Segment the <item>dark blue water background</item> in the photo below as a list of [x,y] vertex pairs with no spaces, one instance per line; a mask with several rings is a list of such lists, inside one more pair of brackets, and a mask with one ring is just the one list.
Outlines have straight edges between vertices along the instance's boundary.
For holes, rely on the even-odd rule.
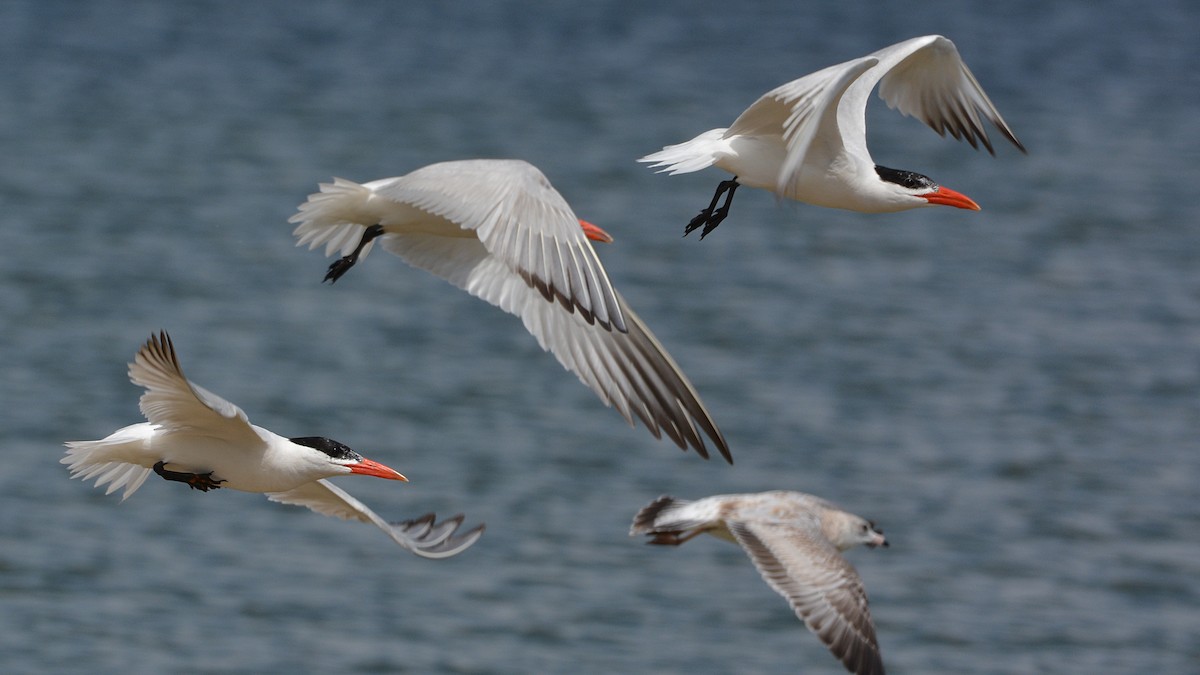
[[[0,6],[0,388],[0,669],[12,673],[106,672],[839,673],[840,667],[763,582],[738,548],[707,538],[677,550],[645,546],[625,534],[634,511],[662,492],[684,497],[783,488],[817,493],[881,523],[893,547],[849,554],[867,582],[886,665],[895,673],[1180,673],[1200,671],[1200,158],[1197,5],[1184,1],[1155,3],[592,2],[310,3],[11,2]],[[688,373],[730,441],[737,465],[703,461],[628,426],[538,348],[516,320],[381,252],[333,288],[319,283],[328,260],[294,246],[286,219],[317,183],[336,175],[362,181],[405,173],[432,161],[517,156],[540,166],[579,213],[617,237],[601,253],[613,280]],[[919,171],[976,199],[985,210],[866,215],[777,202],[766,192],[742,192],[730,220],[704,242],[679,234],[724,175],[715,170],[672,178],[648,172],[634,158],[730,121],[763,91],[813,70],[927,32],[951,37],[1030,153],[999,145],[994,159],[873,103],[867,123],[879,163]],[[374,530],[231,491],[201,494],[153,478],[127,503],[73,480],[59,463],[63,440],[97,438],[140,418],[124,366],[149,333],[169,329],[190,377],[242,406],[254,422],[288,435],[329,435],[408,474],[411,485],[347,478],[339,483],[389,518],[462,511],[489,528],[474,550],[446,562],[411,558]]]

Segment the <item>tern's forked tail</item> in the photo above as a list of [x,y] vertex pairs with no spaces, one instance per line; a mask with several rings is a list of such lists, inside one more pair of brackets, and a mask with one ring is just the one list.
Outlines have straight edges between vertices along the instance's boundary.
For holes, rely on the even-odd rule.
[[686,142],[665,147],[660,151],[642,157],[637,161],[645,163],[653,163],[650,167],[671,175],[699,171],[713,165],[717,158],[720,150],[727,147],[722,138],[727,129],[721,128],[708,131]]
[[118,430],[104,439],[92,441],[68,441],[66,455],[59,462],[68,465],[72,478],[95,479],[96,488],[108,484],[106,495],[124,487],[122,500],[126,499],[140,487],[150,473],[150,468],[137,462],[146,455],[148,441],[154,430],[153,424],[139,423]]
[[[288,223],[298,223],[292,234],[297,237],[297,246],[307,245],[310,250],[325,244],[325,256],[338,252],[348,256],[357,248],[366,227],[377,224],[378,217],[366,206],[372,191],[367,187],[351,181],[335,177],[333,183],[319,184],[320,192],[309,195],[307,201],[299,206],[297,213],[290,217]],[[372,247],[372,243],[368,243],[360,252],[359,258],[364,257]]]

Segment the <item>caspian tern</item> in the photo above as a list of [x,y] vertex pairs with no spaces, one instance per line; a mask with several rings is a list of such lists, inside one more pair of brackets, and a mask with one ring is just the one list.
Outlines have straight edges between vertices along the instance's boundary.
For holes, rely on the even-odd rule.
[[325,479],[334,476],[354,474],[404,481],[408,479],[389,467],[365,458],[341,443],[324,437],[285,438],[250,423],[241,408],[185,379],[171,340],[165,331],[149,339],[129,365],[130,381],[146,389],[138,404],[148,422],[129,425],[101,440],[66,442],[68,450],[61,462],[68,465],[73,478],[96,479],[96,487],[108,484],[106,495],[124,487],[122,501],[132,495],[153,471],[166,480],[182,482],[201,492],[222,488],[263,493],[272,501],[304,506],[322,514],[376,524],[402,547],[423,558],[443,558],[456,555],[472,545],[483,534],[483,524],[454,537],[464,517],[459,515],[435,525],[433,514],[390,525],[365,505]]
[[335,281],[370,251],[377,237],[389,252],[520,318],[539,343],[610,406],[614,406],[632,426],[636,415],[657,439],[664,432],[683,450],[689,446],[708,459],[704,434],[731,464],[727,443],[685,375],[614,288],[588,239],[611,240],[601,229],[576,217],[567,203],[537,168],[521,160],[477,160],[437,162],[402,176],[359,184],[339,178],[320,186],[288,221],[297,224],[293,234],[311,249],[324,244],[327,257],[338,250],[344,256],[330,265],[326,280]]
[[[822,206],[872,213],[894,212],[939,204],[978,211],[980,206],[966,196],[942,186],[918,173],[879,166],[873,161],[866,145],[865,110],[870,92],[879,83],[879,95],[890,107],[924,122],[942,136],[948,132],[977,148],[980,143],[994,156],[994,150],[980,118],[986,118],[1023,153],[1025,149],[1006,124],[948,38],[932,35],[907,40],[862,57],[820,70],[765,93],[727,128],[712,129],[682,144],[672,145],[638,160],[673,175],[716,166],[735,176],[720,183],[712,200],[685,228],[685,235],[702,225],[701,239],[719,225],[728,214],[734,192],[740,184],[771,191],[780,197]],[[720,209],[716,205],[724,193],[726,199]]]
[[864,586],[855,568],[840,553],[861,543],[869,547],[888,546],[885,536],[869,521],[849,513],[818,497],[794,491],[771,491],[762,493],[717,495],[690,502],[663,495],[644,508],[636,515],[629,535],[650,535],[649,544],[679,545],[704,532],[740,544],[770,587],[787,600],[799,618],[820,638],[849,671],[861,675],[885,673]]

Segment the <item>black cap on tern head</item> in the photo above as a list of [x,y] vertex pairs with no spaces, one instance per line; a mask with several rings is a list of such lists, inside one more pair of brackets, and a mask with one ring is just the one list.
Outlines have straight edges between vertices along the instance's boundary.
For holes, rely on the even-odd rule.
[[337,441],[324,437],[298,437],[289,439],[291,442],[313,448],[326,454],[335,460],[351,462],[363,460],[362,456],[347,446]]

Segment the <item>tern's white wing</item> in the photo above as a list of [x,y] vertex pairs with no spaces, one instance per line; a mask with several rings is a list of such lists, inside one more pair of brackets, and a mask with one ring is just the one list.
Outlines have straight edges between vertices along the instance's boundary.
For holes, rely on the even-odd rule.
[[[775,88],[762,96],[749,108],[739,116],[725,133],[726,139],[736,135],[757,136],[779,134],[781,129],[786,150],[786,155],[777,179],[776,190],[779,195],[788,197],[788,186],[792,185],[816,139],[820,139],[822,160],[835,156],[843,145],[850,143],[844,138],[845,130],[839,128],[838,109],[840,101],[850,85],[879,61],[869,56],[826,68]],[[865,149],[865,139],[859,144]]]
[[681,448],[692,447],[703,457],[709,457],[701,432],[707,436],[727,460],[732,462],[726,442],[690,382],[638,316],[616,294],[615,305],[624,316],[627,332],[611,331],[589,323],[576,313],[568,313],[546,301],[503,261],[492,255],[479,241],[435,236],[388,234],[381,239],[384,247],[410,264],[429,271],[480,298],[518,316],[543,349],[552,352],[564,367],[575,374],[608,405],[614,406],[631,425],[636,415],[657,438],[664,432]]
[[430,165],[402,176],[358,185],[345,180],[323,185],[290,217],[299,245],[326,246],[326,256],[339,249],[346,256],[358,248],[366,229],[378,223],[383,233],[362,248],[361,255],[376,241],[406,262],[441,277],[477,297],[520,317],[541,345],[629,421],[640,418],[657,438],[664,431],[681,447],[690,445],[707,458],[702,433],[709,436],[728,460],[727,445],[682,372],[614,290],[579,221],[537,168],[519,160],[467,160]]
[[961,57],[953,41],[937,35],[929,35],[908,40],[877,51],[872,56],[879,59],[878,69],[861,79],[847,94],[847,109],[853,99],[861,123],[870,89],[878,82],[880,97],[891,107],[906,115],[920,119],[942,136],[947,132],[956,139],[964,139],[974,147],[981,144],[993,155],[994,150],[981,119],[987,119],[1010,141],[1024,153],[1025,148],[1016,138]]
[[170,336],[163,330],[159,336],[152,335],[129,365],[129,376],[132,382],[147,389],[138,402],[143,414],[150,423],[160,426],[165,433],[184,432],[209,436],[249,449],[261,446],[263,441],[250,424],[244,412],[236,405],[188,381],[181,369]]
[[465,516],[461,514],[436,524],[434,514],[428,514],[416,519],[392,523],[387,522],[357,499],[324,478],[285,492],[266,494],[270,500],[282,503],[303,506],[325,515],[346,519],[353,519],[376,525],[391,537],[395,542],[416,555],[427,558],[444,558],[456,555],[472,545],[483,533],[485,526],[480,524],[464,533],[455,535]]
[[726,525],[751,558],[766,582],[786,599],[797,614],[843,663],[850,671],[862,675],[884,673],[883,666],[863,584],[856,570],[843,558],[834,545],[823,537],[814,519],[786,522],[727,520]]
[[376,189],[377,196],[439,216],[475,233],[488,251],[549,301],[556,301],[569,311],[579,311],[590,324],[593,320],[605,327],[625,331],[625,319],[605,271],[569,205],[535,166],[520,160],[469,160],[437,163],[421,168]]

